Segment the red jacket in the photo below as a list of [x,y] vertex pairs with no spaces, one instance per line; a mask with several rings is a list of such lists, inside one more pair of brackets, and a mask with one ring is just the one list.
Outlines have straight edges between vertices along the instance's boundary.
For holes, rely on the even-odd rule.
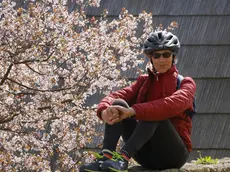
[[114,99],[119,98],[123,99],[134,109],[136,113],[135,117],[137,120],[154,121],[159,121],[163,120],[170,119],[176,130],[181,137],[190,152],[192,148],[191,135],[192,123],[191,118],[184,113],[187,109],[193,110],[193,101],[196,90],[196,85],[191,77],[185,77],[181,83],[179,90],[176,90],[178,70],[175,65],[172,68],[165,73],[161,74],[155,74],[149,71],[149,75],[143,75],[139,76],[136,82],[131,85],[116,92],[112,93],[106,97],[99,103],[97,113],[98,117],[101,118],[100,114],[102,110],[106,109],[107,107],[111,105]]

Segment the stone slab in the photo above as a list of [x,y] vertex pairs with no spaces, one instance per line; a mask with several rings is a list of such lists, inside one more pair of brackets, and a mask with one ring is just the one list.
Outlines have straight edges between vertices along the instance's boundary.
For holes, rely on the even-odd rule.
[[218,164],[202,165],[204,164],[197,164],[193,161],[189,162],[191,163],[187,163],[180,169],[171,169],[160,171],[147,170],[142,168],[141,166],[134,165],[130,165],[129,172],[137,172],[141,171],[146,172],[230,172],[230,159],[229,157],[225,157],[225,158],[220,159]]

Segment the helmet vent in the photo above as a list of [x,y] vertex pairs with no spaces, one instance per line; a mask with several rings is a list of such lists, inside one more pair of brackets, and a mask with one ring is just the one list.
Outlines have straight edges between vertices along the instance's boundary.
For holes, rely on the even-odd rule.
[[174,40],[174,44],[178,44],[178,41],[176,40]]
[[173,36],[171,35],[167,37],[167,40],[171,40]]
[[162,33],[160,33],[162,32],[158,33],[158,37],[160,41],[162,38]]
[[148,38],[147,41],[150,42],[154,42],[154,39],[150,38]]

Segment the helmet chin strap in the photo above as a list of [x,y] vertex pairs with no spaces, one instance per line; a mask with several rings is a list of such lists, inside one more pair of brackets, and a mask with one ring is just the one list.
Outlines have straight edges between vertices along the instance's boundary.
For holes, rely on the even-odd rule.
[[175,64],[175,55],[173,55],[172,66]]
[[155,68],[154,67],[152,60],[152,58],[150,61],[152,65],[152,70],[153,72],[157,72]]
[[152,65],[152,72],[157,73],[159,72],[155,69],[155,68],[153,64],[152,60],[150,60]]

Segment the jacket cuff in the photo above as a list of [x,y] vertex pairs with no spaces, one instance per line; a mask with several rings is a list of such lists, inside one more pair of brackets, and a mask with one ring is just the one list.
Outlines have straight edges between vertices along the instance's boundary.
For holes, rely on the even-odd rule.
[[101,116],[101,112],[107,108],[106,106],[101,106],[103,107],[99,107],[97,110],[97,116],[102,120],[103,120]]
[[140,115],[139,111],[138,113],[138,109],[137,106],[136,108],[134,104],[132,107],[135,112],[136,113],[133,117],[138,120]]

